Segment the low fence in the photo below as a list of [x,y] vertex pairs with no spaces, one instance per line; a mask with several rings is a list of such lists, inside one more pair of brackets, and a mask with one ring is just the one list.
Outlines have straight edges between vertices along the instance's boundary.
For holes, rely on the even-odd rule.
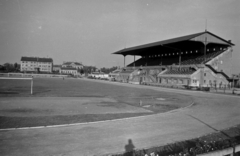
[[112,154],[107,154],[103,156],[160,156],[213,156],[221,156],[234,155],[236,156],[240,155],[240,125],[233,127],[219,132],[213,133],[200,137],[193,139],[178,142],[172,143],[165,145],[145,148],[143,149],[135,149],[131,151]]
[[64,77],[69,77],[69,75],[63,75],[49,74],[38,74],[24,73],[0,73],[0,76],[3,77],[43,77],[48,78],[52,77],[50,78],[55,77],[61,78]]
[[236,153],[240,152],[240,145],[237,145],[237,146],[225,149],[224,150],[220,150],[216,151],[203,154],[197,155],[198,156],[222,156],[231,155],[232,156]]

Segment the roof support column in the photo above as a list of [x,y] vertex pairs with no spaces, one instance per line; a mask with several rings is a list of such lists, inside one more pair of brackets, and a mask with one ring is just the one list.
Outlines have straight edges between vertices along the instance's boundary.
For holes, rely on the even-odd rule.
[[181,52],[180,50],[179,57],[179,67],[181,70]]
[[206,50],[207,42],[204,42],[204,64],[206,61]]
[[134,68],[135,66],[135,54],[134,56]]
[[125,67],[125,59],[126,55],[124,55],[124,69]]
[[205,33],[205,41],[203,42],[204,46],[204,64],[206,61],[206,47],[208,43],[207,42],[207,37]]

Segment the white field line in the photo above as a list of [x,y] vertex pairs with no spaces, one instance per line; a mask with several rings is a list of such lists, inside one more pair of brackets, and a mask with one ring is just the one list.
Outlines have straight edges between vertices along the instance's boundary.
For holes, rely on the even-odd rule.
[[192,90],[177,89],[173,88],[162,87],[143,85],[139,85],[127,83],[123,83],[111,81],[106,81],[95,79],[80,79],[78,80],[92,81],[103,83],[107,83],[115,85],[131,87],[142,88],[148,89],[152,89],[157,91],[172,92],[185,94],[190,93],[190,94],[194,94],[211,95],[209,94],[216,96],[231,97],[240,98],[240,96],[236,95],[228,94],[224,94],[212,92],[208,92]]
[[0,79],[19,79],[28,80],[32,80],[34,78],[20,78],[8,77],[0,77]]
[[184,109],[188,108],[194,105],[194,102],[191,103],[191,104],[185,107],[183,107],[169,111],[168,112],[155,114],[143,116],[132,117],[117,119],[108,120],[100,121],[89,122],[79,123],[66,124],[58,125],[41,126],[31,127],[26,127],[16,128],[12,128],[0,129],[0,131],[4,131],[19,130],[34,129],[51,128],[63,127],[74,126],[83,125],[94,124],[108,122],[118,121],[122,121],[130,119],[134,119],[141,118],[145,117],[152,116],[160,114],[167,114],[171,113]]

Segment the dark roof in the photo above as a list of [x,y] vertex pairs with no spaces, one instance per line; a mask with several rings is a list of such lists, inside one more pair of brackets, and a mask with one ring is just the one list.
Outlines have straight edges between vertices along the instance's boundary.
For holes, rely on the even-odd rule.
[[46,58],[32,57],[23,57],[22,56],[21,61],[27,61],[40,62],[53,62],[53,59],[51,58]]
[[225,42],[230,45],[235,45],[230,42],[231,41],[226,41],[226,40],[214,34],[207,31],[202,32],[189,35],[184,36],[171,39],[169,39],[161,41],[150,43],[146,44],[133,47],[123,49],[119,51],[112,53],[114,54],[129,55],[133,54],[137,54],[136,51],[138,50],[154,47],[159,46],[163,46],[169,44],[171,44],[184,41],[189,41],[191,39],[201,35],[205,33],[207,33]]
[[70,67],[62,67],[61,70],[78,70],[76,68]]

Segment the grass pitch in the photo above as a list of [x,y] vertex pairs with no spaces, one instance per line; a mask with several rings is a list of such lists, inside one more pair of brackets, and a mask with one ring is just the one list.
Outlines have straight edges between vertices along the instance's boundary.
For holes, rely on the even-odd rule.
[[103,83],[92,80],[91,81],[80,79],[76,79],[42,78],[34,78],[33,95],[30,94],[30,82],[22,80],[0,80],[0,128],[7,128],[39,126],[43,126],[61,124],[84,122],[98,121],[145,115],[164,112],[188,105],[192,101],[190,96],[172,93],[159,92],[149,89],[137,88],[132,85],[127,86],[116,85],[113,83]]

